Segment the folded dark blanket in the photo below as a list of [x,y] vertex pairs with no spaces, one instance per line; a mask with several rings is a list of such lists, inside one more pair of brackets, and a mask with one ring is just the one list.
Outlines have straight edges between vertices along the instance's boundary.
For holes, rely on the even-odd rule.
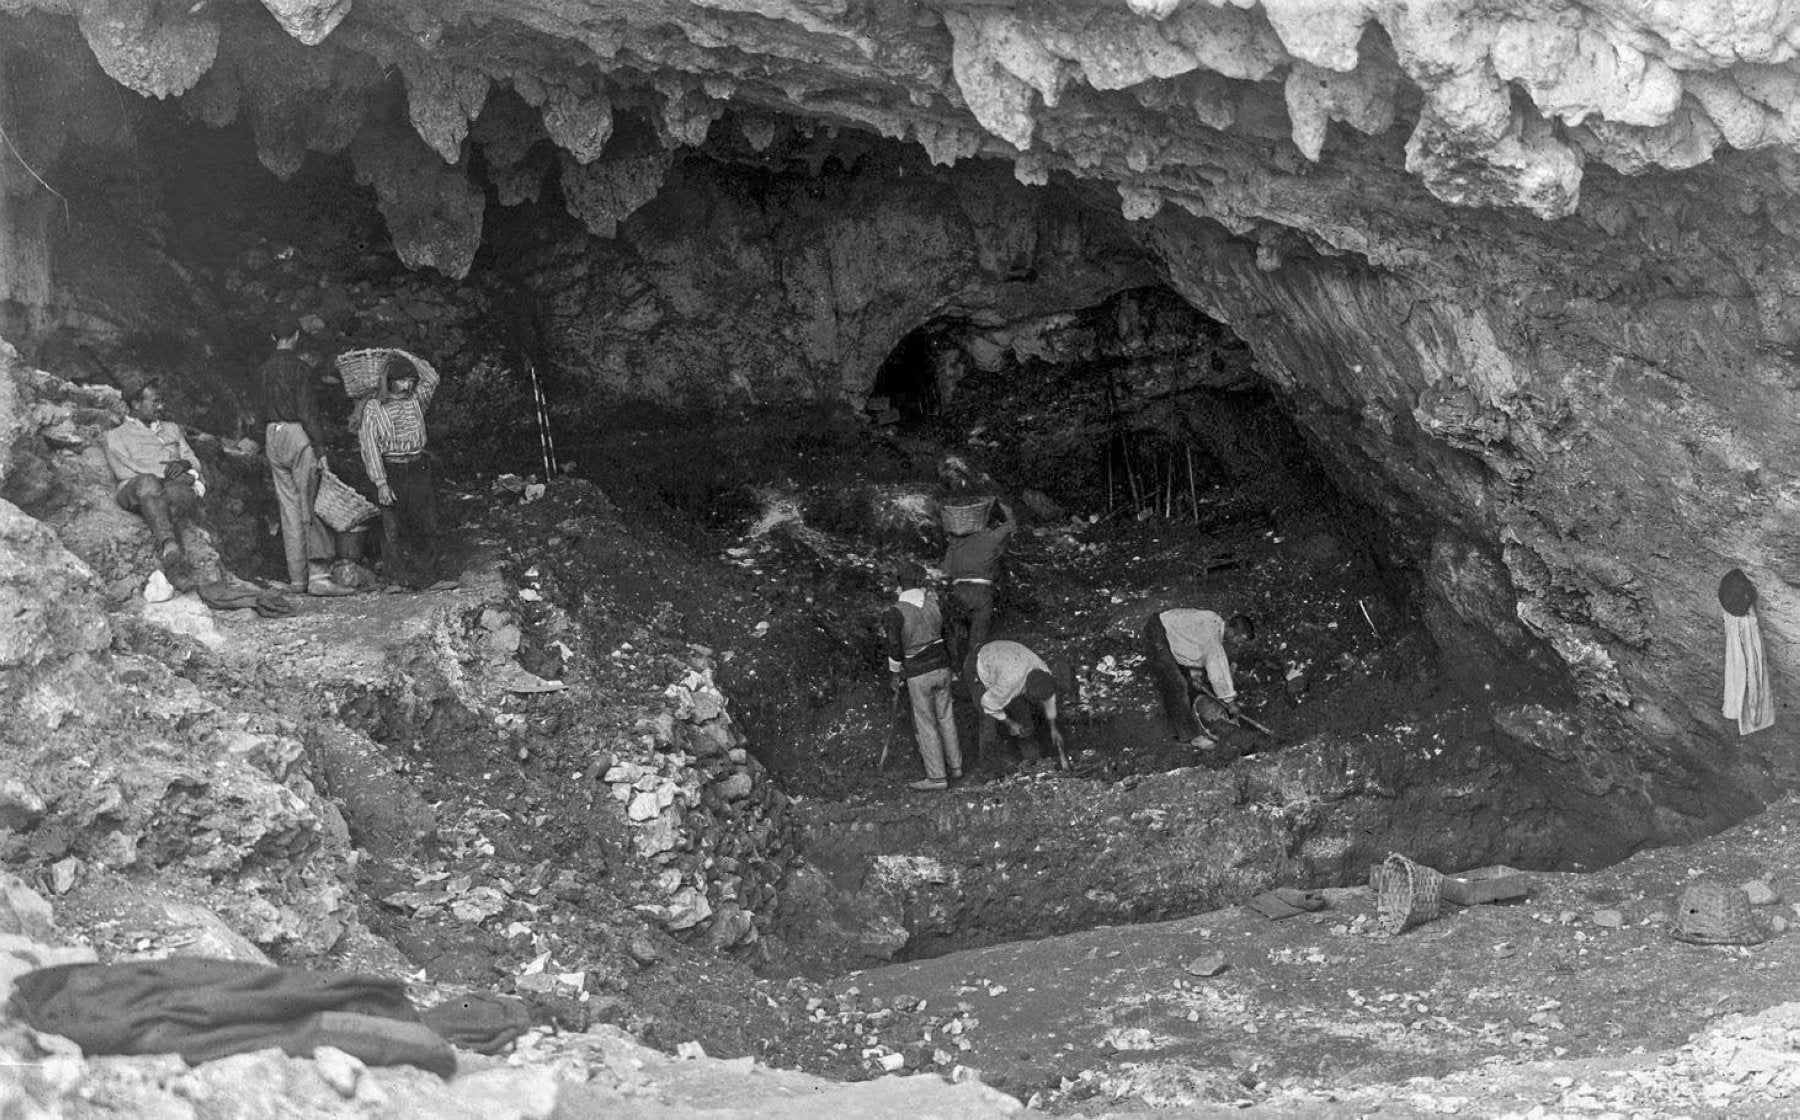
[[361,974],[320,972],[204,958],[172,958],[167,960],[110,964],[70,964],[35,970],[16,979],[9,1009],[31,1027],[76,1041],[86,1055],[176,1053],[192,1064],[274,1046],[293,1056],[309,1056],[318,1045],[336,1046],[370,1065],[411,1064],[450,1078],[456,1069],[451,1047],[423,1024],[398,980]]
[[1246,904],[1272,920],[1280,920],[1304,913],[1317,911],[1325,908],[1327,904],[1322,892],[1301,890],[1289,888],[1277,888],[1254,897]]
[[435,1032],[457,1046],[486,1055],[496,1054],[532,1026],[526,1003],[516,998],[483,993],[465,993],[422,1012],[423,1021]]

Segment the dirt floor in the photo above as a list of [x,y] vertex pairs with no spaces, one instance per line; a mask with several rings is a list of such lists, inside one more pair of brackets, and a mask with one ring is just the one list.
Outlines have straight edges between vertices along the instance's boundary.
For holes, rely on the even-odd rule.
[[[1153,848],[1191,782],[1259,772],[1323,729],[1401,757],[1420,772],[1480,724],[1478,698],[1435,674],[1428,642],[1317,505],[1270,517],[1226,510],[1215,524],[1037,522],[1020,537],[1002,629],[1051,649],[1081,683],[1071,715],[1072,773],[1023,771],[1013,747],[980,761],[949,795],[907,792],[918,765],[901,730],[885,771],[875,765],[891,727],[875,639],[886,563],[937,547],[927,532],[881,519],[882,495],[932,460],[883,441],[870,478],[845,470],[848,436],[813,468],[842,502],[818,504],[791,471],[759,478],[753,454],[722,454],[720,475],[660,490],[668,476],[623,441],[605,488],[569,480],[529,504],[485,474],[450,472],[442,488],[464,586],[456,592],[311,601],[291,620],[216,615],[225,651],[187,659],[184,671],[293,715],[331,711],[368,731],[439,823],[417,852],[372,852],[358,867],[364,919],[430,981],[525,994],[544,1031],[615,1021],[663,1048],[698,1040],[709,1052],[855,1079],[882,1075],[884,1055],[899,1054],[903,1071],[983,1079],[1052,1112],[1220,1107],[1299,1115],[1773,1114],[1787,1074],[1742,1057],[1787,1047],[1786,1019],[1731,1020],[1775,1008],[1800,971],[1787,934],[1750,948],[1686,946],[1667,935],[1671,901],[1694,876],[1758,884],[1762,928],[1785,924],[1800,835],[1800,805],[1790,803],[1701,846],[1650,852],[1593,875],[1534,871],[1526,900],[1458,909],[1393,938],[1375,933],[1376,901],[1363,887],[1330,889],[1330,909],[1274,923],[1241,906],[1176,912],[1173,920],[1107,924],[1106,914],[1170,918],[1167,910],[1132,911],[1133,881],[1083,888],[1092,910],[1040,928],[1079,931],[1044,939],[1005,923],[918,942],[916,959],[825,980],[766,975],[651,930],[620,883],[629,843],[594,824],[593,744],[619,732],[668,680],[669,649],[704,648],[723,663],[722,684],[759,755],[813,820],[929,833],[946,813],[982,813],[1014,859],[1055,828],[1074,844],[1116,833]],[[1170,741],[1133,659],[1144,603],[1225,603],[1271,621],[1239,684],[1272,735],[1226,729],[1219,753],[1200,757]],[[513,730],[459,724],[452,708],[409,709],[381,690],[392,651],[443,613],[469,613],[503,599],[521,612],[520,664],[581,689],[519,698]],[[532,961],[545,951],[586,978],[581,996],[529,983]],[[582,617],[586,643],[569,658],[555,650],[559,609]],[[1682,1045],[1708,1025],[1736,1031],[1737,1044]],[[487,885],[508,902],[492,913],[468,910]],[[1052,885],[1072,864],[1018,864]]]

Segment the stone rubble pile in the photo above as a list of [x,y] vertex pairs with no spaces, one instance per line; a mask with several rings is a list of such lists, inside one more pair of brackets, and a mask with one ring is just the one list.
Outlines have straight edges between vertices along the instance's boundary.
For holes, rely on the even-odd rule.
[[788,818],[789,801],[742,746],[744,740],[727,710],[727,701],[713,681],[711,662],[702,656],[698,665],[665,690],[673,708],[655,717],[629,750],[614,753],[601,776],[633,824],[636,853],[660,868],[656,881],[663,900],[638,907],[673,934],[701,938],[722,950],[753,945],[771,926],[783,877],[797,858],[796,837]]

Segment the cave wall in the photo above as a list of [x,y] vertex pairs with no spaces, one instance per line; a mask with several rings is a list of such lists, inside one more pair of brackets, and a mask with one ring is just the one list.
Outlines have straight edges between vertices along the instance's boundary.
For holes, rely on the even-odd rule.
[[1595,710],[1617,714],[1648,769],[1669,758],[1704,758],[1719,797],[1765,795],[1790,774],[1795,732],[1782,724],[1746,739],[1718,716],[1723,642],[1715,590],[1724,571],[1741,565],[1760,589],[1762,628],[1780,694],[1796,663],[1795,524],[1795,362],[1782,337],[1792,329],[1793,243],[1756,217],[1755,184],[1773,171],[1746,157],[1739,166],[1651,184],[1616,181],[1592,186],[1578,213],[1548,232],[1518,218],[1484,214],[1451,233],[1421,225],[1416,251],[1437,247],[1433,268],[1388,271],[1351,259],[1235,243],[1183,213],[1159,215],[1152,234],[1178,289],[1228,322],[1256,349],[1263,370],[1299,403],[1297,418],[1338,467],[1340,483],[1409,530],[1443,615],[1487,635],[1497,652],[1520,658],[1545,649]]
[[[402,261],[458,277],[470,272],[495,213],[537,205],[586,231],[517,261],[546,304],[558,363],[575,371],[577,410],[625,391],[667,402],[854,394],[908,327],[962,303],[1001,318],[1055,304],[1009,297],[997,261],[1026,240],[1056,248],[1068,294],[1102,294],[1150,268],[1248,342],[1349,487],[1409,528],[1439,608],[1518,656],[1547,650],[1598,714],[1625,727],[1646,773],[1675,758],[1720,768],[1714,808],[1767,794],[1795,745],[1785,724],[1741,742],[1717,717],[1717,575],[1741,564],[1763,591],[1763,624],[1780,690],[1800,667],[1792,592],[1794,345],[1800,331],[1792,198],[1800,124],[1800,11],[1779,7],[1586,0],[1531,13],[1472,3],[1132,0],[1128,4],[636,4],[559,0],[538,5],[302,2],[181,7],[130,0],[0,0],[9,76],[30,34],[56,41],[23,53],[62,58],[76,35],[111,81],[147,97],[177,97],[204,124],[248,121],[264,167],[290,176],[310,152],[343,153],[379,203]],[[837,180],[824,174],[834,146],[789,135],[795,121],[916,146],[932,167],[878,157]],[[755,183],[764,171],[696,170],[694,153],[783,152],[790,140],[820,162],[807,185]],[[56,156],[52,113],[23,117],[10,112],[34,166]],[[2,185],[10,222],[39,191],[10,168]],[[1113,215],[1126,220],[1143,256],[1114,255]],[[32,270],[27,250],[5,276]]]
[[[1148,282],[1156,275],[1117,215],[1082,207],[1064,192],[1022,187],[1005,167],[976,162],[948,172],[898,144],[843,145],[824,174],[809,174],[799,158],[758,165],[696,157],[677,164],[656,196],[601,239],[547,207],[532,210],[497,230],[515,272],[536,297],[564,415],[601,417],[624,403],[704,410],[730,405],[863,400],[883,360],[909,330],[940,314],[999,324],[1051,310],[1092,306],[1116,291]],[[1031,266],[1029,282],[1006,280],[1022,260]],[[531,248],[512,246],[514,225]]]

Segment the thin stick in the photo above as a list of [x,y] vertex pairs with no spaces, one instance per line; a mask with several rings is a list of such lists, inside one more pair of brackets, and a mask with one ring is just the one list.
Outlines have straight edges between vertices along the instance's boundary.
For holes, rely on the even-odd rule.
[[1113,440],[1109,440],[1106,458],[1108,517],[1112,516],[1114,512],[1115,485],[1113,461]]
[[1122,437],[1122,443],[1125,461],[1126,471],[1132,497],[1134,513],[1140,511],[1142,503],[1129,443],[1128,437]]
[[1359,608],[1376,639],[1380,639],[1380,634],[1374,623],[1369,611],[1361,598],[1357,600]]
[[556,473],[556,459],[549,421],[547,403],[538,380],[534,363],[527,358],[526,363],[532,386],[540,437],[541,451],[544,465],[546,482],[552,481]]
[[1190,496],[1190,506],[1194,522],[1197,524],[1199,520],[1199,514],[1193,466],[1192,451],[1191,446],[1184,444],[1184,450],[1186,457],[1188,484]]
[[67,198],[53,187],[25,160],[23,156],[14,145],[4,128],[0,126],[0,142],[4,142],[5,146],[32,177],[39,184],[62,202],[65,213],[65,223],[69,222],[69,206]]

